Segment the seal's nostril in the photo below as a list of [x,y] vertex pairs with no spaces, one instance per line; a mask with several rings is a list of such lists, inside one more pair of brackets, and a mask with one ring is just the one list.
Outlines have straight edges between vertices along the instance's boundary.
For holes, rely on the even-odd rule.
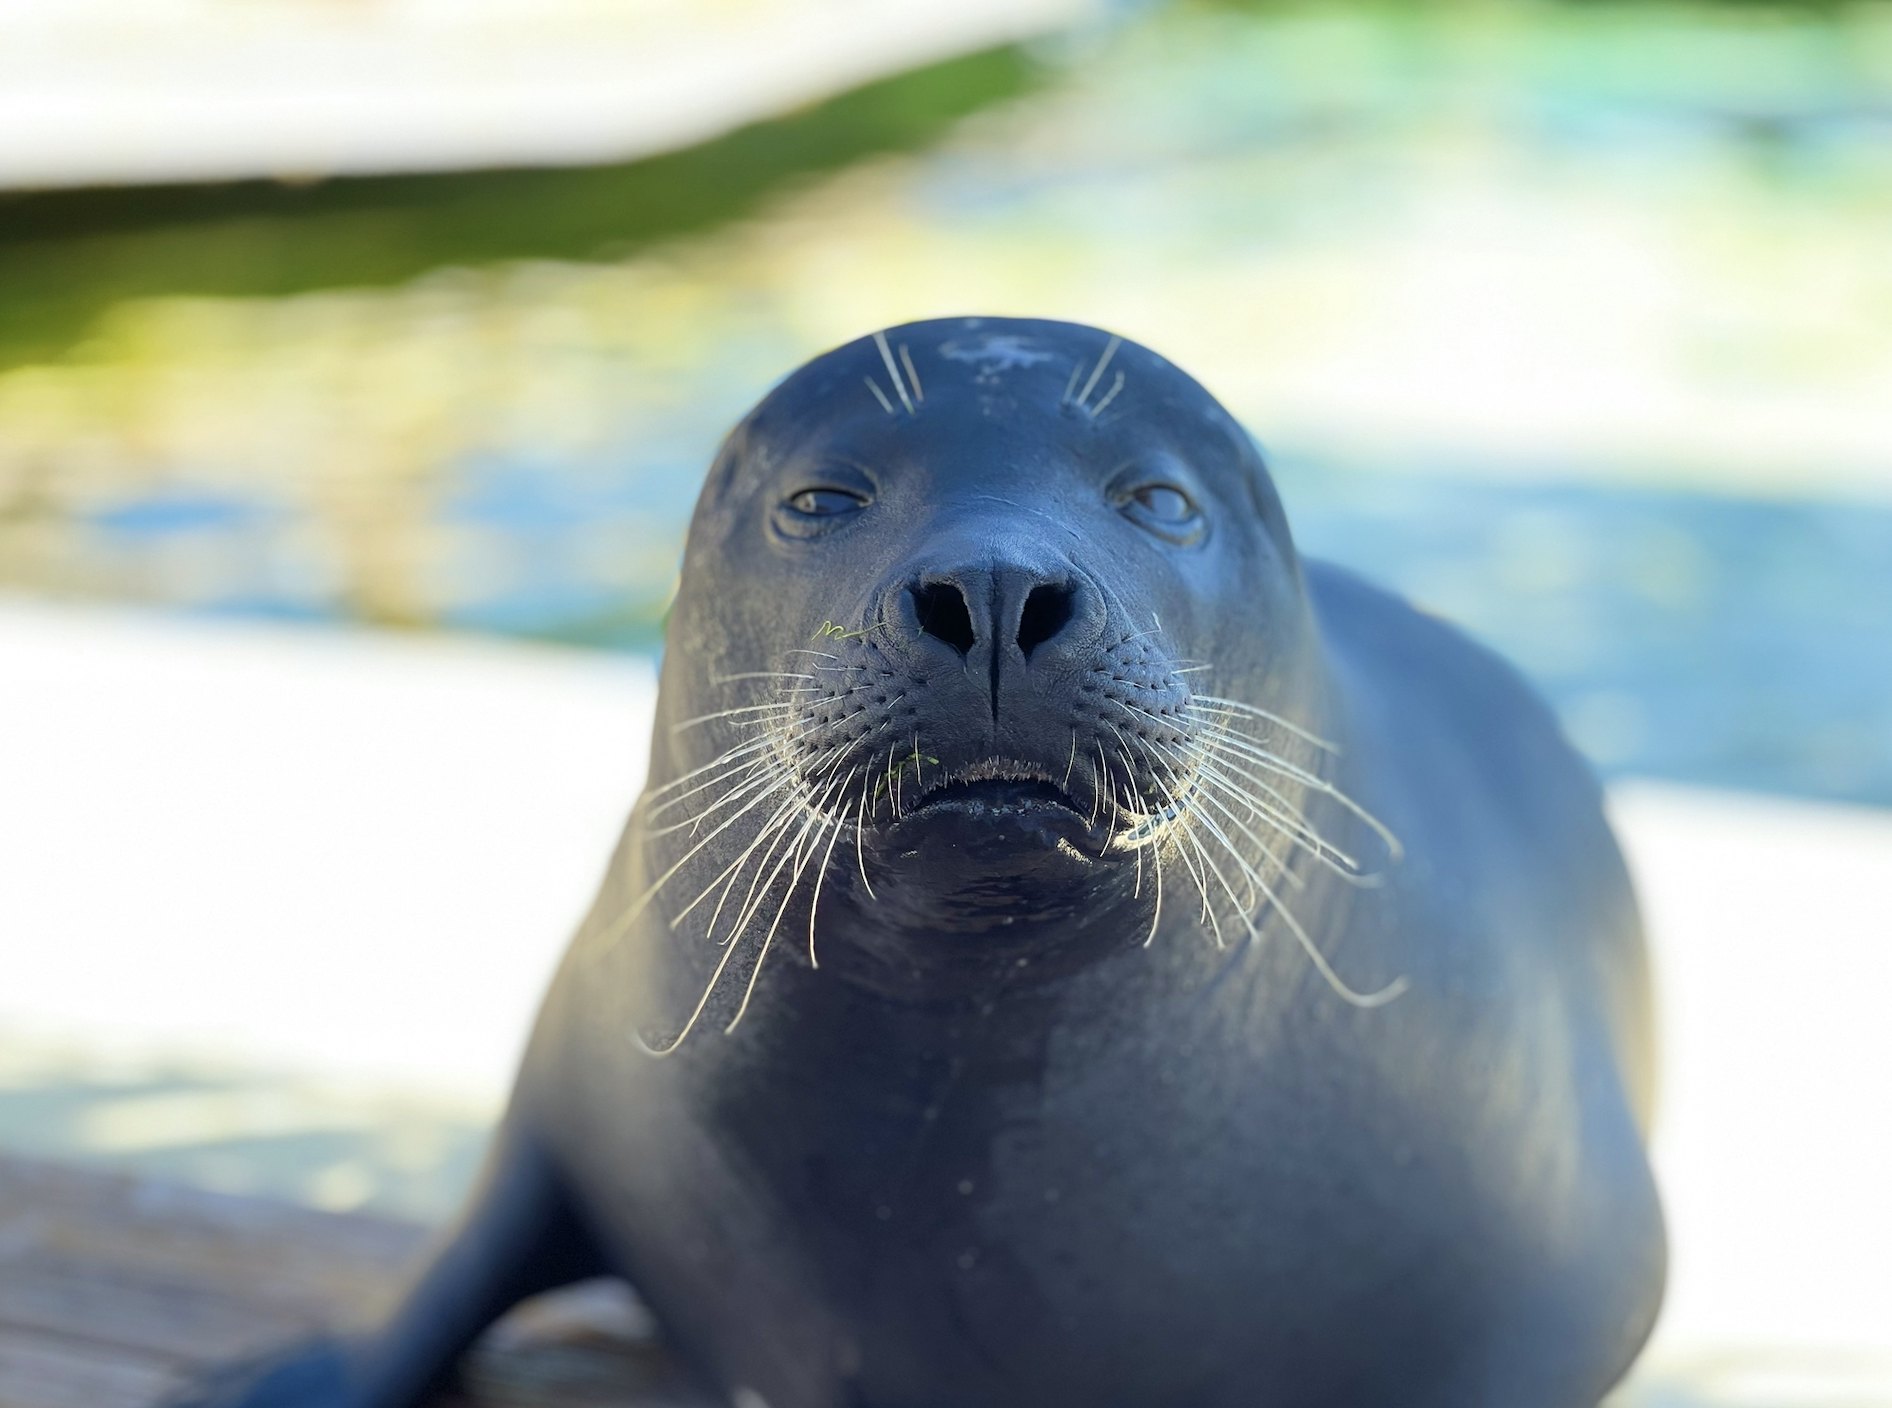
[[1047,584],[1036,587],[1028,594],[1022,610],[1016,643],[1028,659],[1037,647],[1055,638],[1070,621],[1073,613],[1073,593],[1068,586]]
[[963,594],[957,586],[949,583],[931,583],[911,590],[921,631],[947,643],[963,656],[973,648],[975,637],[970,612]]

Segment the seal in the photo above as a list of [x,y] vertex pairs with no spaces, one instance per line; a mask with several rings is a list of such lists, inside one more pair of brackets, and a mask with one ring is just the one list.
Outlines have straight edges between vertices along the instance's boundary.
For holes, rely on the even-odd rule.
[[1348,573],[1300,557],[1257,445],[1203,387],[1152,351],[1093,328],[1041,321],[963,318],[891,328],[823,355],[786,378],[726,439],[694,512],[663,662],[650,780],[544,1005],[485,1176],[465,1218],[386,1324],[204,1385],[189,1401],[258,1408],[418,1404],[480,1330],[521,1297],[599,1272],[628,1279],[684,1360],[742,1408],[1295,1408],[1299,1405],[1593,1406],[1626,1370],[1654,1322],[1664,1275],[1663,1223],[1643,1147],[1651,1109],[1651,1004],[1636,906],[1593,779],[1519,675],[1449,625]]

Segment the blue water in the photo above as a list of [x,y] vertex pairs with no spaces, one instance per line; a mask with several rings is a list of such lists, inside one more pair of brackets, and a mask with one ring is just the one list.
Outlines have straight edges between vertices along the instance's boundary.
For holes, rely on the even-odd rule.
[[[1354,567],[1463,625],[1518,663],[1551,698],[1578,743],[1604,772],[1892,806],[1892,507],[1864,502],[1779,500],[1587,483],[1441,474],[1419,466],[1372,473],[1288,451],[1276,468],[1302,550]],[[455,584],[433,625],[629,650],[652,650],[709,436],[592,463],[479,459],[459,465],[435,511],[440,529],[483,544],[475,586]],[[92,520],[101,549],[130,559],[193,553],[217,560],[230,588],[199,602],[203,611],[297,619],[346,619],[352,614],[331,573],[286,571],[272,533],[294,517],[263,497],[198,494],[129,498]]]
[[1872,504],[1761,500],[1661,490],[1328,473],[1305,468],[1282,474],[1296,531],[1305,550],[1358,568],[1459,622],[1518,663],[1549,696],[1581,746],[1604,771],[1892,806],[1892,507]]

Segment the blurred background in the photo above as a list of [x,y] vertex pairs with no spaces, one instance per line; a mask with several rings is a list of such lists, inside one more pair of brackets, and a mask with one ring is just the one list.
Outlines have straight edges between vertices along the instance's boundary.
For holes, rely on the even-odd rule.
[[978,312],[1073,318],[1146,342],[1199,376],[1266,444],[1303,550],[1353,565],[1467,627],[1524,667],[1606,779],[1648,910],[1663,996],[1668,1071],[1660,1151],[1678,1249],[1670,1314],[1626,1404],[1892,1406],[1892,1034],[1892,363],[1892,4],[1477,2],[1425,5],[803,0],[15,0],[0,8],[0,929],[0,1151],[114,1166],[325,1207],[444,1217],[469,1179],[536,998],[640,783],[660,626],[693,496],[722,431],[782,373],[829,345],[908,318]]

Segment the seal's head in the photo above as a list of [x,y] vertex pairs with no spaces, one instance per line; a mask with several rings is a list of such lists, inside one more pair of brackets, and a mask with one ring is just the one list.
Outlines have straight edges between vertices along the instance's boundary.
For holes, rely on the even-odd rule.
[[731,433],[706,483],[691,528],[672,621],[645,828],[660,850],[651,871],[702,870],[665,908],[697,914],[721,942],[793,912],[819,941],[818,906],[872,908],[849,932],[920,954],[986,955],[1085,931],[1097,944],[1151,933],[1161,864],[1185,870],[1204,894],[1246,913],[1297,844],[1320,853],[1299,806],[1320,748],[1310,619],[1282,507],[1252,439],[1197,382],[1153,352],[1092,327],[1018,319],[953,319],[895,327],[830,351],[789,376]]

